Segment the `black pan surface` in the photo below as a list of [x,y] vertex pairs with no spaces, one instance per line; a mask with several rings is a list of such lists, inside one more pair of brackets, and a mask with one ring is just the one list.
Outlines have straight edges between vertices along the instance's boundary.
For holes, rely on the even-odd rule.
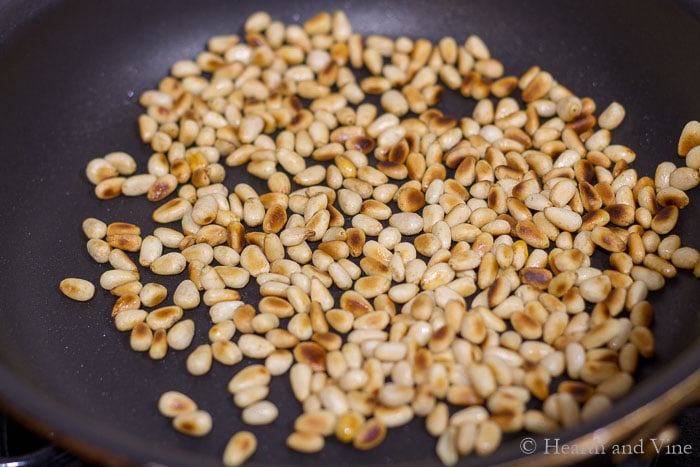
[[[96,200],[83,171],[88,160],[121,149],[135,155],[143,172],[150,150],[139,142],[135,123],[140,92],[155,87],[175,60],[195,57],[211,35],[239,32],[246,17],[255,10],[266,10],[282,22],[301,22],[322,10],[345,9],[356,31],[437,40],[448,34],[461,41],[471,34],[479,34],[512,75],[538,64],[579,95],[595,98],[600,110],[616,99],[627,108],[627,119],[614,134],[614,142],[632,146],[639,155],[634,165],[640,174],[653,176],[654,167],[664,159],[683,165],[675,150],[679,134],[686,121],[700,118],[700,93],[697,85],[700,74],[700,24],[671,1],[595,0],[584,2],[531,1],[343,1],[317,2],[285,1],[107,1],[68,0],[32,2],[8,1],[0,3],[0,150],[2,165],[0,224],[0,398],[9,409],[49,437],[102,461],[188,465],[216,465],[229,435],[244,427],[224,388],[235,369],[216,365],[206,377],[188,377],[183,367],[187,352],[172,352],[158,363],[129,349],[128,335],[116,332],[109,314],[113,299],[100,289],[92,301],[81,304],[69,301],[57,290],[60,279],[73,275],[97,281],[104,267],[93,263],[86,252],[79,224],[87,216],[138,223],[147,233],[155,226],[147,220],[153,207],[146,199]],[[657,312],[654,327],[659,354],[640,369],[640,383],[604,417],[561,434],[562,439],[570,439],[616,419],[656,397],[698,367],[700,325],[697,280],[684,271],[664,289],[650,296]],[[282,377],[273,381],[271,398],[278,403],[282,414],[273,426],[253,429],[261,442],[252,464],[434,465],[434,441],[425,434],[422,419],[390,432],[384,444],[365,454],[332,440],[318,456],[297,455],[283,447],[299,409]],[[173,388],[189,394],[215,416],[215,430],[205,439],[190,439],[175,432],[155,408],[159,394]],[[676,230],[687,245],[700,248],[698,194],[695,190]],[[463,463],[495,463],[521,457],[517,436],[488,459],[462,459]],[[448,94],[440,108],[456,116],[469,115],[474,104]],[[199,324],[196,340],[205,341],[208,317],[205,309],[187,312]],[[245,173],[231,170],[226,182],[229,187]],[[244,298],[255,303],[256,295],[247,291]],[[156,279],[144,273],[144,282]]]

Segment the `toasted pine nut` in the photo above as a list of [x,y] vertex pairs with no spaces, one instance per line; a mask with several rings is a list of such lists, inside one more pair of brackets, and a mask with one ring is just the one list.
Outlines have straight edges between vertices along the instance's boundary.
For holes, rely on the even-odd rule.
[[224,450],[223,457],[223,464],[228,467],[235,467],[243,464],[249,458],[253,455],[257,448],[257,439],[254,434],[248,431],[239,431],[230,438]]
[[700,122],[696,121],[689,121],[684,127],[681,133],[678,144],[678,154],[681,156],[686,156],[692,148],[700,145]]
[[363,450],[368,450],[373,448],[380,444],[384,439],[386,435],[386,426],[376,419],[370,419],[360,426],[353,440],[353,446],[358,449]]
[[153,333],[150,327],[145,322],[139,322],[133,327],[130,338],[130,345],[133,350],[139,352],[144,352],[150,349],[153,339]]
[[61,281],[59,286],[62,293],[73,300],[80,301],[88,301],[94,296],[95,288],[93,284],[87,280],[75,278],[68,278]]
[[191,436],[199,437],[206,436],[211,431],[213,423],[210,415],[208,412],[201,410],[195,410],[195,411],[176,415],[172,423],[174,428],[181,433]]
[[324,439],[322,435],[316,433],[306,432],[300,432],[296,431],[289,435],[286,440],[286,443],[289,448],[298,452],[307,453],[313,453],[321,451],[324,445]]
[[184,271],[186,264],[186,259],[182,254],[175,252],[171,252],[159,257],[152,262],[150,266],[151,271],[160,275],[176,275]]
[[198,409],[197,404],[190,398],[184,394],[176,391],[168,391],[163,393],[159,399],[158,406],[160,413],[167,417],[175,417],[181,414],[194,412]]

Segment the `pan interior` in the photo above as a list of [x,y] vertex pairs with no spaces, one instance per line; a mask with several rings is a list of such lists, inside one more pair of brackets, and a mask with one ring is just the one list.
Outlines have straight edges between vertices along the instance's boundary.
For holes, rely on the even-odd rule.
[[[0,393],[15,409],[41,420],[59,436],[70,436],[140,461],[153,460],[174,465],[216,463],[229,435],[243,427],[237,410],[226,396],[226,383],[235,370],[217,365],[203,378],[186,377],[184,367],[186,352],[174,352],[158,363],[129,350],[128,336],[115,331],[110,316],[111,298],[100,290],[88,304],[68,303],[56,286],[63,277],[76,276],[96,280],[105,268],[93,263],[86,252],[80,226],[85,217],[136,222],[147,232],[155,226],[145,222],[154,206],[143,198],[97,201],[83,171],[88,159],[122,149],[137,157],[142,171],[151,151],[139,142],[136,126],[139,93],[156,86],[175,60],[195,57],[211,35],[239,32],[246,16],[261,8],[284,22],[300,22],[321,10],[345,9],[356,31],[437,40],[449,34],[462,42],[470,33],[481,36],[509,73],[520,74],[533,64],[540,65],[577,94],[594,98],[601,109],[615,99],[627,108],[627,119],[614,134],[614,142],[631,146],[639,154],[634,166],[641,175],[653,176],[654,167],[664,159],[682,165],[674,150],[684,122],[700,118],[700,93],[696,93],[700,62],[690,51],[700,50],[700,25],[670,2],[594,1],[563,5],[559,2],[421,1],[326,2],[262,1],[253,3],[137,1],[105,2],[75,1],[36,3],[34,9],[9,1],[0,14],[0,95],[3,173],[0,194],[6,205],[0,211],[0,261],[4,272],[0,287],[0,370],[10,379]],[[607,416],[612,420],[671,385],[698,363],[690,357],[699,331],[696,280],[684,273],[650,298],[656,307],[657,357],[642,365],[640,385]],[[293,454],[282,447],[299,409],[282,377],[273,382],[271,399],[277,401],[282,415],[274,429],[253,429],[262,442],[255,459],[261,463],[277,465],[314,462],[347,464],[433,462],[434,442],[424,433],[421,419],[390,433],[385,443],[370,456],[336,442],[313,459]],[[216,416],[214,432],[205,439],[183,438],[155,410],[158,395],[169,389],[183,390]],[[688,246],[700,247],[695,220],[700,216],[697,193],[690,194],[694,202],[683,211],[676,231]],[[458,117],[470,114],[474,105],[449,94],[441,109]],[[197,342],[206,340],[207,311],[200,309],[190,312],[198,324]],[[521,455],[516,444],[507,443],[488,463]],[[176,282],[161,281],[172,291]]]

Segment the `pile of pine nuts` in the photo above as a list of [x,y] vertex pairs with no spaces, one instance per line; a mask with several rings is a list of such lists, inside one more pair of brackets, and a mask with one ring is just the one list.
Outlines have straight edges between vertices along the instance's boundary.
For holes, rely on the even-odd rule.
[[[196,323],[185,312],[206,305],[211,319],[209,342],[193,346],[185,364],[190,375],[204,375],[216,363],[234,366],[246,358],[262,361],[236,371],[227,386],[247,425],[266,425],[277,420],[278,408],[268,399],[271,376],[288,375],[291,390],[303,410],[286,442],[289,448],[307,453],[320,451],[330,436],[366,451],[382,443],[387,431],[422,416],[442,462],[449,466],[467,454],[488,455],[498,449],[503,432],[551,433],[597,416],[631,389],[639,358],[654,355],[653,307],[646,297],[685,268],[700,276],[700,254],[672,232],[700,177],[700,121],[687,123],[677,149],[687,166],[661,162],[653,178],[639,175],[631,166],[636,156],[633,148],[613,143],[611,133],[625,118],[624,106],[614,101],[596,117],[594,100],[576,95],[535,65],[520,76],[507,75],[481,39],[472,35],[462,44],[447,36],[438,42],[355,34],[343,11],[318,14],[301,25],[285,25],[261,11],[246,19],[243,36],[215,36],[194,60],[179,60],[158,86],[139,97],[146,110],[138,119],[139,137],[153,149],[145,173],[136,174],[137,162],[127,153],[115,152],[88,162],[86,173],[99,199],[144,195],[158,204],[151,217],[162,226],[146,236],[136,224],[86,219],[83,225],[89,256],[112,267],[100,276],[100,286],[117,297],[112,312],[117,330],[130,332],[131,347],[156,359],[192,346]],[[180,431],[201,437],[211,430],[211,417],[182,393],[165,393],[158,407]],[[477,102],[471,117],[454,118],[435,108],[446,86]],[[223,457],[225,465],[239,465],[254,453],[257,443],[251,432],[234,434]],[[167,289],[161,284],[140,282],[139,266],[159,275],[185,275],[166,306]],[[60,290],[75,300],[89,300],[95,292],[91,282],[73,278],[62,281]],[[241,167],[268,184],[265,194],[225,176]],[[259,303],[245,303],[238,291],[254,281],[259,289]],[[609,264],[598,268],[590,260],[596,250],[608,254]],[[353,69],[365,68],[370,75],[358,81]],[[528,409],[531,399],[541,401],[541,409]],[[378,96],[379,106],[366,101],[368,95]]]

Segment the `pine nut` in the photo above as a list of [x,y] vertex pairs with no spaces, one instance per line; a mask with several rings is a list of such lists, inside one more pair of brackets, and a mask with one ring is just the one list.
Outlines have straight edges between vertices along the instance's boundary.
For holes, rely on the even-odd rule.
[[497,448],[500,443],[502,434],[500,429],[496,423],[490,421],[486,421],[479,426],[474,445],[475,451],[478,455],[483,456],[489,455]]
[[[122,270],[118,269],[114,269],[103,273],[100,278],[100,284],[103,289],[107,290],[111,290],[119,286],[130,282],[139,280],[139,273],[135,271]],[[76,280],[72,280],[63,287],[61,287],[62,291],[67,290],[71,292],[71,294],[80,297],[88,297],[90,289],[90,286],[82,282],[76,282]],[[73,291],[77,286],[80,290],[79,293]]]
[[130,338],[130,345],[133,351],[142,352],[149,350],[153,341],[153,333],[150,327],[146,323],[140,322],[133,327]]
[[691,149],[690,149],[685,159],[686,166],[695,169],[700,169],[700,151],[699,146],[697,146]]
[[286,440],[286,443],[289,448],[295,451],[305,453],[313,453],[321,451],[323,448],[325,443],[322,435],[316,433],[304,432],[297,432],[290,433]]
[[671,260],[674,266],[683,269],[691,269],[698,266],[697,265],[700,261],[700,253],[695,248],[687,247],[680,247],[673,252],[671,256]]
[[135,272],[139,270],[136,265],[123,250],[118,249],[114,249],[110,250],[108,258],[110,265],[114,268],[118,270],[130,271]]
[[106,236],[107,226],[104,222],[98,219],[94,218],[86,218],[82,224],[82,228],[83,232],[88,239],[102,239]]
[[229,392],[233,394],[251,387],[261,386],[265,386],[269,384],[271,377],[270,373],[263,365],[255,364],[247,367],[238,372],[230,381],[227,387]]
[[376,419],[369,419],[358,429],[353,440],[353,446],[358,449],[363,450],[368,450],[373,448],[380,444],[384,439],[386,435],[386,426]]
[[175,252],[171,252],[157,258],[151,263],[150,268],[153,273],[160,275],[176,275],[181,273],[185,269],[187,261],[182,254]]
[[158,406],[160,413],[165,416],[172,418],[182,414],[191,413],[198,409],[197,404],[190,398],[184,394],[176,391],[168,391],[163,393],[159,399]]
[[678,154],[681,156],[686,156],[692,148],[700,145],[700,122],[696,121],[689,121],[684,127],[681,133],[678,144]]
[[524,415],[524,424],[527,430],[537,433],[543,434],[552,433],[559,427],[556,421],[552,419],[542,412],[537,410],[527,410]]
[[599,276],[593,277],[582,282],[579,286],[579,291],[584,299],[592,303],[597,303],[605,299],[611,290],[611,284],[610,280],[607,276],[601,275]]
[[275,349],[274,345],[262,337],[250,334],[243,334],[238,341],[238,346],[243,354],[244,356],[252,358],[265,358],[271,354]]
[[178,285],[173,295],[173,302],[184,310],[196,308],[200,302],[200,296],[199,291],[194,283],[190,280],[185,280]]
[[74,278],[66,278],[60,282],[59,286],[62,293],[73,300],[80,301],[87,301],[93,298],[95,290],[94,284],[84,279]]
[[235,467],[241,465],[254,454],[257,448],[257,439],[254,434],[248,431],[239,431],[231,437],[225,447],[222,460],[224,465],[228,467]]
[[284,374],[290,369],[294,361],[293,358],[293,354],[287,350],[280,349],[274,351],[266,358],[265,365],[271,375],[275,376]]
[[446,430],[448,422],[448,406],[440,401],[427,416],[425,422],[427,431],[433,436],[439,436]]
[[608,130],[612,130],[619,126],[624,119],[625,115],[625,110],[623,106],[617,102],[612,102],[600,115],[598,119],[598,123],[600,127]]
[[402,235],[414,235],[420,232],[423,227],[423,219],[418,214],[409,212],[404,212],[402,213],[395,214],[390,217],[389,222],[391,226],[399,230]]
[[95,185],[99,185],[103,181],[112,178],[117,177],[119,173],[116,167],[107,160],[103,158],[94,158],[87,165],[85,173],[89,181]]
[[175,350],[184,350],[190,345],[194,337],[194,332],[195,328],[194,321],[187,319],[176,323],[168,330],[167,337],[167,342],[169,346]]
[[212,362],[212,355],[211,346],[207,344],[204,344],[197,347],[193,352],[189,354],[186,363],[187,370],[191,374],[197,376],[205,374],[210,370]]
[[175,306],[167,306],[151,311],[146,319],[147,324],[154,330],[162,328],[163,329],[169,329],[174,324],[182,318],[183,314],[182,308]]
[[213,424],[211,416],[208,412],[201,410],[195,410],[195,411],[176,415],[172,422],[174,428],[178,431],[189,436],[200,437],[206,436],[211,431]]
[[241,361],[243,356],[241,351],[235,343],[227,340],[213,341],[211,345],[212,356],[215,360],[222,364],[230,366],[235,364]]
[[148,314],[146,311],[139,309],[131,309],[129,310],[123,310],[115,316],[115,327],[120,331],[129,331],[133,329],[137,324],[143,322],[146,318]]
[[336,422],[336,417],[332,412],[322,410],[317,412],[303,414],[296,419],[294,423],[295,430],[299,432],[314,433],[324,436],[329,436],[334,433]]
[[137,294],[133,293],[126,293],[118,297],[112,309],[112,318],[122,311],[136,309],[140,308],[141,304],[140,298]]
[[274,404],[268,401],[260,401],[246,407],[242,412],[242,420],[249,425],[266,425],[272,423],[278,416],[278,409]]
[[458,462],[459,456],[456,443],[456,429],[448,429],[439,436],[436,446],[436,454],[443,464],[449,466],[454,465]]
[[375,408],[375,417],[388,428],[392,428],[405,425],[413,419],[414,413],[410,406],[406,405],[395,407],[389,407],[379,406]]

